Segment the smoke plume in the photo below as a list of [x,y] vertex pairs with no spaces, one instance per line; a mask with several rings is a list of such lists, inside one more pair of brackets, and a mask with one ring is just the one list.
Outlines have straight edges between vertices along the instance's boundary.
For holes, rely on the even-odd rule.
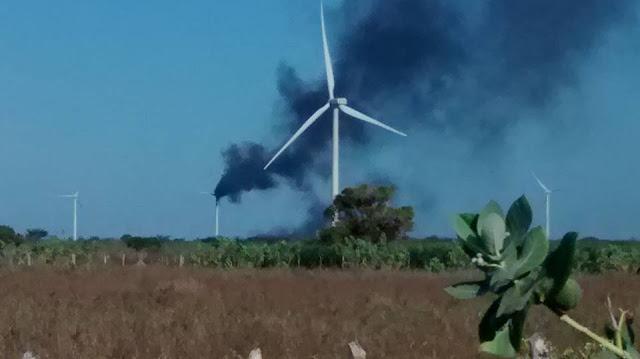
[[[369,2],[345,1],[337,11],[326,12],[337,83],[336,95],[348,98],[355,107],[372,114],[399,129],[416,133],[454,133],[462,141],[484,149],[505,145],[497,139],[516,123],[526,120],[513,113],[543,108],[563,89],[574,86],[579,80],[578,66],[600,45],[604,35],[612,28],[632,20],[635,1],[567,0],[563,1],[547,0],[528,1],[492,0],[472,5],[465,1],[425,0],[376,0]],[[242,192],[275,188],[282,180],[298,189],[308,190],[310,176],[329,174],[329,147],[331,136],[331,121],[318,121],[267,171],[261,170],[275,151],[255,143],[235,144],[223,152],[226,169],[215,191],[219,198],[228,197],[233,201],[240,201]],[[283,64],[278,70],[278,87],[281,99],[277,104],[280,114],[273,121],[283,142],[319,107],[328,99],[323,69],[318,69],[318,78],[313,81],[303,81],[292,67]],[[370,133],[360,122],[341,121],[341,139],[363,148],[371,143]],[[341,14],[357,14],[356,18],[342,19]]]

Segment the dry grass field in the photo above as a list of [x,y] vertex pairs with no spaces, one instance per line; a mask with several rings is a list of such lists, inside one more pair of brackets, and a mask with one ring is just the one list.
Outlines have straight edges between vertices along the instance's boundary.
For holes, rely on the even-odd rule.
[[[433,274],[422,272],[368,271],[217,271],[147,266],[149,267],[88,271],[55,271],[49,268],[0,273],[0,352],[3,358],[19,358],[21,353],[31,350],[43,358],[246,358],[251,348],[260,347],[265,358],[346,358],[348,341],[356,340],[368,351],[368,358],[478,358],[476,328],[487,299],[462,302],[449,297],[442,289],[449,284],[474,275],[469,273]],[[606,321],[605,300],[608,293],[617,305],[640,313],[640,276],[629,274],[609,274],[601,276],[584,276],[579,279],[585,291],[583,303],[572,316],[592,328],[601,328]],[[586,341],[539,307],[531,315],[528,332],[539,331],[549,338],[557,348],[581,347]]]

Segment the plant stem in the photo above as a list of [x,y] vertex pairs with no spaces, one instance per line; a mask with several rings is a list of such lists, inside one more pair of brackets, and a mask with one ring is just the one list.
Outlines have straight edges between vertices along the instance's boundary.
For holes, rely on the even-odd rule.
[[604,347],[617,355],[622,358],[630,359],[629,355],[621,349],[617,347],[605,338],[601,337],[593,332],[589,329],[578,323],[566,314],[560,315],[560,320],[586,335],[597,342]]

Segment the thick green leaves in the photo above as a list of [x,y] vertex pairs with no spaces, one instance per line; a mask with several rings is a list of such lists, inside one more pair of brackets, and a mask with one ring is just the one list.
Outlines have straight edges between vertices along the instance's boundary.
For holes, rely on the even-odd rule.
[[456,284],[445,289],[448,294],[458,299],[471,299],[482,295],[486,293],[486,284],[483,280],[482,282],[467,282]]
[[478,222],[478,234],[484,242],[484,246],[493,254],[500,254],[504,246],[504,241],[507,236],[506,227],[504,220],[500,215],[492,212],[487,213],[481,213]]
[[500,299],[496,299],[491,305],[483,317],[479,326],[479,336],[481,343],[480,350],[487,353],[507,358],[511,357],[515,357],[520,340],[514,341],[517,335],[512,335],[512,329],[517,329],[512,327],[512,319],[508,316],[497,316]]
[[505,249],[501,258],[501,267],[492,272],[490,276],[490,286],[494,291],[498,291],[505,286],[510,284],[515,277],[515,272],[517,268],[518,259],[517,258],[517,249],[515,243],[511,242]]
[[503,213],[502,209],[498,203],[494,201],[490,201],[483,209],[480,213],[479,216],[485,215],[490,213],[494,213],[500,216],[500,217],[504,217],[504,213]]
[[505,323],[504,327],[499,330],[491,341],[482,342],[480,346],[480,351],[497,356],[507,358],[512,358],[516,356],[517,352],[511,342],[510,325]]
[[477,227],[477,223],[479,215],[475,213],[464,213],[460,214],[460,216],[468,225],[470,228],[474,229]]
[[529,303],[534,290],[534,286],[536,278],[535,274],[526,277],[521,280],[514,281],[514,285],[507,290],[500,298],[500,304],[496,315],[499,317],[504,315],[508,315],[523,310]]
[[461,240],[466,241],[470,237],[472,237],[476,235],[469,223],[462,215],[455,215],[453,219],[454,230],[455,230],[457,235]]
[[520,196],[511,206],[507,214],[506,221],[507,230],[511,234],[512,238],[521,238],[528,230],[532,222],[532,211],[528,201],[525,196]]
[[558,292],[564,285],[567,280],[570,276],[573,268],[575,258],[576,244],[578,234],[575,232],[568,232],[563,238],[560,244],[553,252],[549,254],[544,264],[546,276],[553,280],[553,286],[551,289],[552,292]]
[[463,243],[463,247],[469,256],[474,257],[478,253],[488,255],[489,253],[488,249],[485,245],[484,241],[477,236],[473,229],[477,224],[477,219],[478,215],[472,214],[460,214],[453,217],[454,228],[458,237]]
[[526,234],[520,256],[518,260],[517,269],[515,272],[515,277],[518,277],[536,268],[542,264],[547,256],[549,248],[549,243],[543,230],[541,227],[537,227]]
[[516,351],[519,351],[521,347],[524,330],[524,326],[526,321],[527,316],[529,307],[527,307],[521,311],[514,313],[511,318],[510,329],[510,336],[511,342]]

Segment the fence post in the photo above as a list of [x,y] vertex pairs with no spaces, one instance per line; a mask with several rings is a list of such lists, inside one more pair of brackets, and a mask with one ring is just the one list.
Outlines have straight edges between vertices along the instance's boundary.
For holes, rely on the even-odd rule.
[[103,264],[106,265],[108,260],[108,257],[105,253],[103,256]]
[[76,266],[76,256],[75,254],[71,254],[71,262],[72,266]]
[[27,258],[27,266],[30,267],[31,267],[32,263],[31,252],[27,252],[26,254]]
[[126,254],[124,253],[122,253],[121,258],[121,263],[122,267],[125,267],[126,263]]
[[181,269],[184,265],[184,257],[185,256],[181,255],[179,257],[179,266]]

